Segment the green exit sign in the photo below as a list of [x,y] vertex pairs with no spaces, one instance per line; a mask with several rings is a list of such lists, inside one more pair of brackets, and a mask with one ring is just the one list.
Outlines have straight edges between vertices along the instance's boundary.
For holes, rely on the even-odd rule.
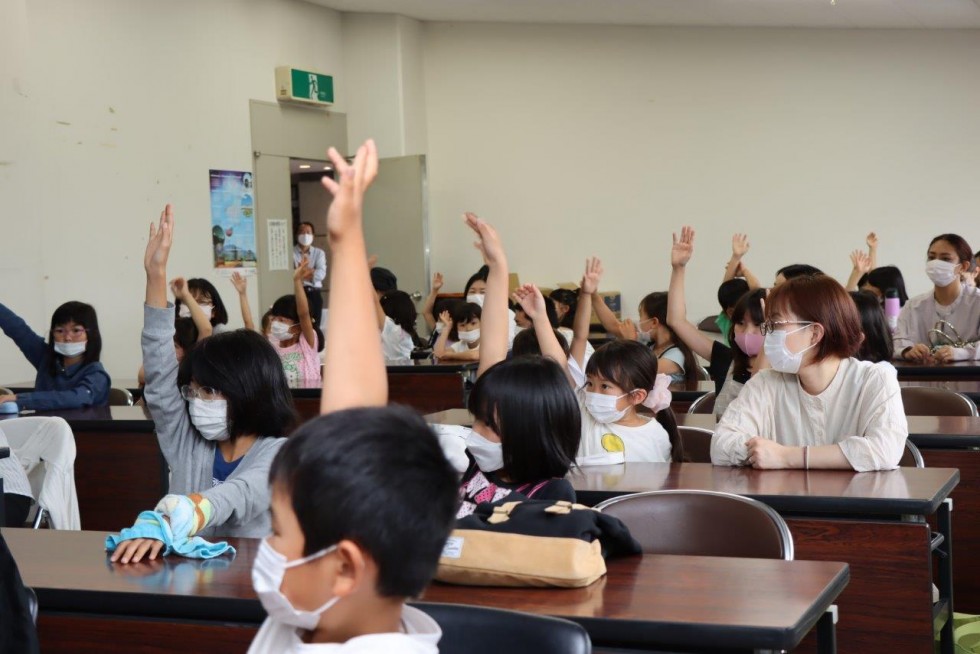
[[320,105],[328,105],[334,103],[333,77],[313,71],[307,71],[284,66],[276,68],[276,77],[277,97],[278,101],[297,102]]

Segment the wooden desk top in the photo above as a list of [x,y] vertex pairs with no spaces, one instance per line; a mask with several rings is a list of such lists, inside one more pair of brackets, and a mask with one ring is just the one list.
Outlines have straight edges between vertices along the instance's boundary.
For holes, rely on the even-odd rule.
[[631,493],[661,490],[711,490],[732,493],[757,499],[781,512],[809,514],[817,513],[893,515],[931,515],[959,482],[959,470],[947,468],[901,468],[890,471],[860,473],[844,470],[756,470],[751,468],[718,466],[706,463],[627,463],[613,466],[588,466],[571,471],[567,477],[575,489],[581,503],[591,505],[609,498]]
[[141,431],[152,432],[154,428],[154,424],[145,407],[139,406],[113,406],[92,408],[66,410],[29,412],[18,415],[0,415],[0,420],[22,417],[60,417],[65,419],[74,431],[123,432]]
[[[845,563],[648,555],[608,561],[608,576],[584,589],[476,588],[435,584],[425,592],[423,600],[495,607],[572,619],[585,626],[596,639],[640,646],[648,643],[703,646],[725,643],[732,647],[792,649],[845,587],[850,576]],[[239,550],[235,558],[224,557],[204,562],[172,557],[160,561],[126,566],[109,563],[103,549],[105,533],[97,532],[7,529],[3,532],[25,583],[36,590],[42,611],[92,612],[94,607],[104,614],[259,623],[265,615],[252,590],[250,571],[260,541],[255,539],[228,539]]]

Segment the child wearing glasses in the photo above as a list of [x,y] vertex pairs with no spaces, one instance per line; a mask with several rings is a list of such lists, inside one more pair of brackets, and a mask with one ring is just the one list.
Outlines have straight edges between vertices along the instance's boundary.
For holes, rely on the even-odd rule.
[[788,280],[771,291],[765,305],[767,321],[763,324],[764,350],[771,368],[753,376],[726,410],[711,441],[711,459],[715,465],[749,465],[756,468],[808,468],[852,469],[859,472],[894,469],[903,455],[908,429],[895,368],[888,362],[873,363],[855,358],[864,337],[857,307],[841,285],[826,275],[807,275]]
[[72,301],[63,304],[56,309],[51,319],[48,341],[31,329],[22,318],[0,302],[0,329],[11,338],[37,372],[34,392],[12,395],[0,393],[0,403],[16,401],[20,409],[45,410],[74,409],[106,405],[111,384],[110,377],[100,362],[101,347],[102,343],[95,309],[89,304]]
[[[193,515],[184,536],[219,537],[262,537],[270,531],[269,468],[297,417],[281,363],[271,344],[257,332],[241,330],[210,336],[187,351],[179,365],[174,346],[174,305],[167,301],[166,266],[172,241],[173,213],[169,204],[160,217],[159,227],[152,226],[144,260],[147,278],[142,347],[146,377],[145,400],[156,427],[157,438],[171,471],[169,492],[154,509],[171,519],[171,528],[176,528],[173,516]],[[154,560],[164,543],[147,537],[122,541],[112,555],[112,561],[137,562],[147,555]]]

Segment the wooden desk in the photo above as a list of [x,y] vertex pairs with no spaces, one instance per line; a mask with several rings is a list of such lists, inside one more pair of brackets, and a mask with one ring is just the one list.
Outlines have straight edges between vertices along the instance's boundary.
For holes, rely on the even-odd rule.
[[[785,517],[794,538],[797,560],[845,560],[851,565],[852,582],[840,599],[839,641],[843,652],[931,651],[934,620],[942,625],[950,606],[942,604],[934,616],[931,589],[933,577],[929,525],[923,521],[908,521],[902,517],[940,514],[945,536],[951,537],[945,498],[960,479],[958,470],[904,468],[889,472],[859,473],[848,471],[762,471],[697,463],[673,464],[634,463],[615,466],[586,467],[568,474],[581,503],[590,504],[626,493],[675,489],[714,490],[752,497],[772,506]],[[940,577],[942,597],[952,597],[949,567]]]
[[[817,622],[821,617],[848,583],[848,566],[842,563],[648,555],[610,561],[607,576],[585,589],[477,588],[435,584],[425,592],[423,600],[504,608],[571,619],[586,627],[596,646],[679,647],[758,649],[793,649]],[[38,623],[43,652],[132,651],[135,642],[160,646],[156,651],[173,651],[176,642],[182,652],[245,651],[264,615],[252,590],[250,569],[260,541],[252,539],[228,539],[238,550],[237,555],[203,562],[171,557],[162,561],[126,566],[109,563],[103,549],[104,533],[3,530],[24,581],[37,592],[41,614]]]
[[898,360],[892,362],[898,372],[898,380],[906,381],[980,381],[980,366],[975,362],[957,362],[946,364],[921,364]]

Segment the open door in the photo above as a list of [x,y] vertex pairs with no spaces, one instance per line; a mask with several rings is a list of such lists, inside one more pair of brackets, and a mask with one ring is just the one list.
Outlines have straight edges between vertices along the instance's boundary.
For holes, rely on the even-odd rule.
[[[424,155],[380,159],[378,177],[365,196],[363,209],[366,244],[369,255],[378,255],[377,265],[391,270],[398,278],[398,287],[412,296],[420,310],[422,301],[428,293],[430,281],[427,211],[426,164]],[[424,323],[420,315],[419,326]]]

